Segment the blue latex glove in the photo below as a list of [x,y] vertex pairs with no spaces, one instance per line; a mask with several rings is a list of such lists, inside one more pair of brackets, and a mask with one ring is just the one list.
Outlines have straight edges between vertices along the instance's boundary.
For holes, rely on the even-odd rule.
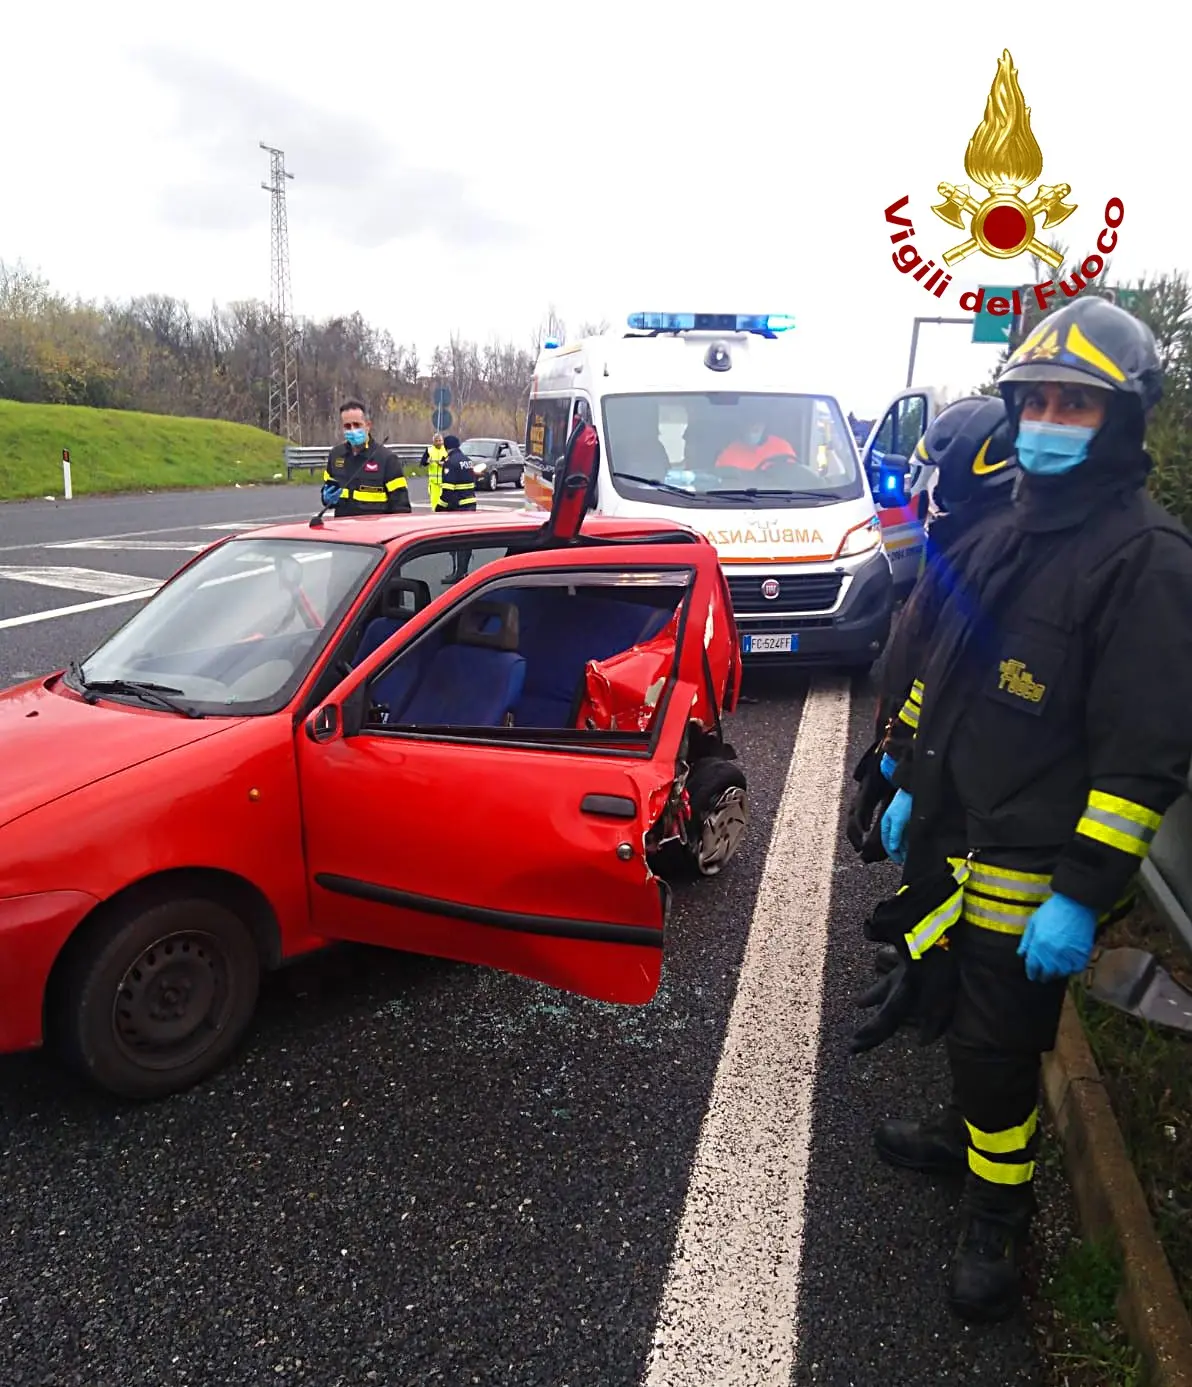
[[332,506],[337,504],[342,496],[342,488],[333,482],[325,482],[322,487],[321,498],[323,506]]
[[1069,977],[1083,971],[1091,958],[1098,915],[1093,909],[1060,894],[1052,894],[1031,916],[1017,952],[1024,959],[1027,976],[1031,981],[1042,982]]
[[906,859],[904,840],[912,809],[912,796],[900,788],[883,815],[881,823],[881,839],[883,847],[891,860],[900,865],[904,864]]
[[893,777],[897,764],[892,756],[888,753],[883,755],[880,765],[880,771],[883,776],[888,782],[893,783]]

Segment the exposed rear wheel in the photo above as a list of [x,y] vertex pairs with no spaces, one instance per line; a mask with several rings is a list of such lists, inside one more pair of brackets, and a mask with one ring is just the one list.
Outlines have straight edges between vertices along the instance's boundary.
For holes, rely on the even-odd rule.
[[725,759],[709,757],[697,761],[689,773],[686,785],[691,807],[686,843],[668,842],[658,853],[656,868],[662,876],[670,878],[710,877],[719,874],[737,852],[748,824],[746,776],[740,766]]
[[162,903],[111,916],[80,942],[63,978],[56,1028],[64,1058],[91,1083],[120,1097],[147,1100],[178,1092],[211,1075],[229,1059],[251,1022],[259,989],[260,962],[254,941],[242,921],[221,904],[194,897]]
[[717,759],[698,761],[689,775],[687,787],[692,807],[692,819],[687,852],[693,868],[701,876],[717,875],[737,852],[748,825],[747,785],[744,771],[733,762]]

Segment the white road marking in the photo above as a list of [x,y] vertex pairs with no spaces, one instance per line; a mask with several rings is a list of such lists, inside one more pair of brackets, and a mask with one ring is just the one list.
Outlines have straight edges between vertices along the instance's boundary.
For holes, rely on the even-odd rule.
[[218,541],[191,543],[180,541],[156,540],[127,540],[93,539],[48,544],[45,548],[56,550],[138,551],[151,552],[199,552]]
[[844,781],[850,694],[847,680],[815,679],[808,693],[758,893],[738,984],[690,1183],[643,1387],[789,1387],[794,1357],[804,1210],[822,998],[822,977],[839,810]]
[[157,585],[153,578],[75,567],[38,566],[34,567],[0,566],[0,578],[36,585],[96,594],[109,597],[141,593]]
[[99,599],[94,601],[7,618],[0,619],[0,630],[4,630],[54,619],[93,611],[150,597],[161,584],[153,584],[141,592]]
[[[92,537],[111,540],[193,532],[197,527],[193,523],[131,532],[124,532]],[[278,523],[309,518],[310,512],[305,512],[262,517],[255,521],[247,528],[256,528]],[[42,540],[36,542],[7,545],[0,545],[0,552],[9,552],[47,548],[51,542]],[[0,518],[4,518],[4,511],[0,507]]]

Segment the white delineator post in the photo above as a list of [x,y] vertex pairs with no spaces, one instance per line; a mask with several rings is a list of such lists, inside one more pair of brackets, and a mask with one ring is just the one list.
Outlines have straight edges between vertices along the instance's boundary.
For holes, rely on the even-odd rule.
[[62,458],[64,493],[64,499],[68,500],[72,499],[72,484],[70,454],[68,449],[64,448],[62,451]]

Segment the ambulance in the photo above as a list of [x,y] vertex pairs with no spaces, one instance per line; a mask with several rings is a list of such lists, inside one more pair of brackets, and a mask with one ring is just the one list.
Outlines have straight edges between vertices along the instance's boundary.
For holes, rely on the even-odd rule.
[[788,315],[635,314],[628,317],[628,330],[563,344],[544,342],[533,376],[527,410],[524,486],[528,506],[549,511],[556,468],[575,422],[590,419],[599,436],[600,460],[593,507],[612,516],[667,516],[703,533],[715,546],[726,574],[746,660],[762,663],[800,662],[866,671],[884,648],[896,599],[913,585],[922,558],[928,499],[925,467],[913,452],[939,405],[932,391],[903,392],[875,424],[861,454],[836,395],[818,390],[813,358],[789,335],[795,323]]

